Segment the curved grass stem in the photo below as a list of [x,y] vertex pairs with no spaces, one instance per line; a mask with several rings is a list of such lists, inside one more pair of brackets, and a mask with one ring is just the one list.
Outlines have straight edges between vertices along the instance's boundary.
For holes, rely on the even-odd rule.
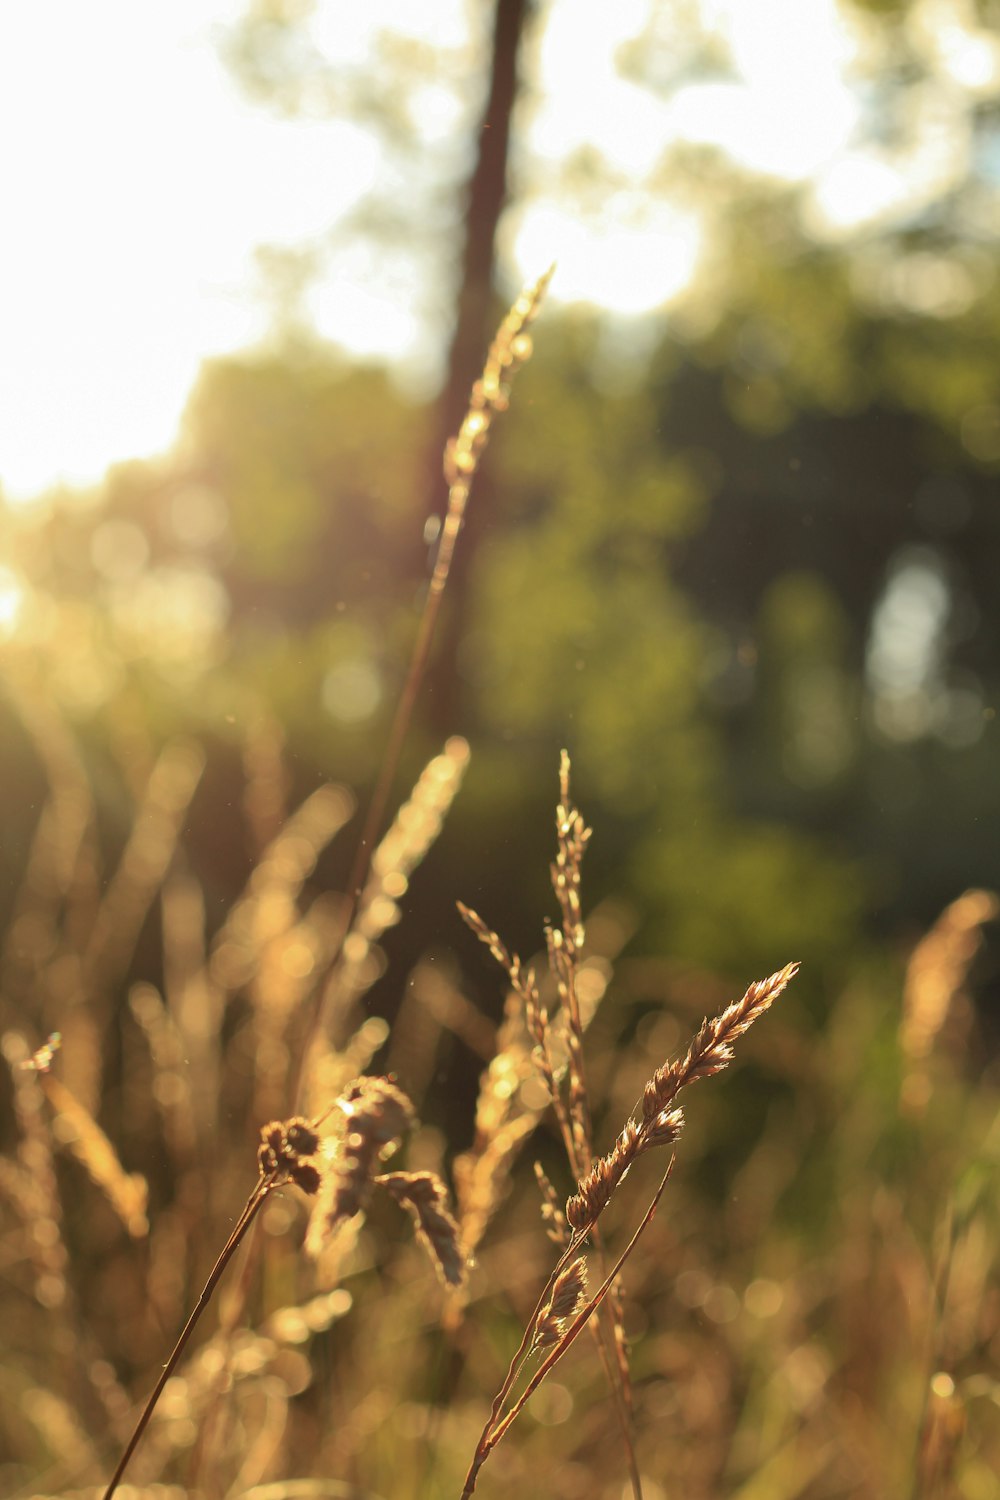
[[[545,1377],[574,1341],[607,1296],[644,1231],[652,1220],[662,1194],[672,1173],[675,1160],[673,1156],[643,1217],[622,1253],[596,1293],[581,1310],[534,1373],[502,1419],[497,1420],[502,1402],[512,1385],[521,1362],[519,1349],[479,1442],[463,1488],[461,1500],[468,1500],[474,1492],[479,1471],[489,1454],[501,1439]],[[536,1309],[522,1343],[522,1350],[530,1344],[538,1314]],[[571,1249],[578,1246],[593,1225],[575,1235]],[[539,1306],[540,1307],[557,1272],[553,1273]],[[560,1267],[571,1253],[568,1249],[559,1262]]]
[[172,1350],[138,1420],[108,1485],[103,1493],[102,1500],[111,1500],[152,1416],[157,1403],[181,1356],[227,1265],[268,1194],[271,1186],[262,1178],[252,1192],[236,1225],[230,1235],[207,1279],[198,1300]]

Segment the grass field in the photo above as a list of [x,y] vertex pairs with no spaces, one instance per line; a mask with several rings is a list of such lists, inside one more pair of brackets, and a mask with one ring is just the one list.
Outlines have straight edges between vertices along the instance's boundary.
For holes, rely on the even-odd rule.
[[[351,791],[329,784],[289,809],[279,738],[263,723],[248,733],[241,792],[254,865],[240,898],[218,913],[188,859],[189,811],[205,761],[196,743],[170,739],[147,770],[126,766],[133,807],[123,853],[108,865],[99,834],[100,787],[76,738],[31,683],[11,682],[10,693],[45,787],[0,959],[4,1069],[0,1169],[0,1490],[12,1496],[102,1496],[126,1453],[119,1495],[412,1500],[462,1495],[670,1500],[813,1500],[1000,1496],[1000,1289],[998,1274],[999,1079],[967,991],[984,930],[998,917],[996,897],[972,890],[951,905],[911,952],[870,955],[838,990],[776,953],[771,978],[629,958],[630,912],[618,902],[588,907],[583,860],[591,832],[574,802],[568,758],[560,765],[551,872],[556,919],[523,962],[469,905],[455,915],[454,956],[396,976],[401,1002],[392,1029],[365,1002],[385,966],[382,937],[405,914],[408,886],[459,793],[471,747],[451,738],[390,820],[394,775],[478,458],[528,340],[543,283],[514,306],[445,465],[452,496],[428,604],[365,833],[353,834]],[[316,863],[336,839],[355,840],[359,853],[344,895],[317,888]],[[488,959],[494,958],[500,1025],[472,1004],[463,981]],[[456,1061],[479,1081],[474,1118],[448,1106]],[[162,1389],[132,1453],[128,1441],[158,1380]],[[441,889],[443,905],[473,894]]]

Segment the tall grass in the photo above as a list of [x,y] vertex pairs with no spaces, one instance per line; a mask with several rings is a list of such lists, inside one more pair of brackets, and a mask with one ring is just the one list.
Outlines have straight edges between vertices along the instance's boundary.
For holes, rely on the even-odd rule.
[[[730,978],[622,956],[631,918],[610,901],[585,916],[582,868],[591,833],[573,799],[568,758],[561,762],[551,883],[557,913],[539,959],[522,961],[470,907],[460,914],[499,964],[507,994],[498,1027],[469,998],[486,983],[456,918],[457,968],[427,960],[409,977],[393,1033],[364,1003],[386,962],[380,946],[462,783],[470,746],[455,737],[431,761],[386,828],[401,750],[478,461],[528,342],[545,277],[505,320],[445,465],[450,501],[408,676],[344,893],[315,893],[314,870],[330,841],[348,839],[355,806],[348,790],[326,785],[290,810],[280,730],[261,719],[247,728],[243,801],[256,859],[242,894],[216,922],[185,854],[185,821],[205,763],[198,745],[171,740],[147,766],[124,764],[134,806],[125,850],[111,870],[102,864],[95,787],[72,732],[32,684],[11,679],[7,690],[36,751],[47,789],[0,956],[5,1091],[0,1189],[4,1361],[0,1367],[0,1490],[15,1495],[193,1495],[279,1500],[327,1495],[404,1499],[479,1494],[762,1500],[1000,1495],[1000,1324],[996,1185],[1000,1140],[996,1069],[978,1069],[968,974],[997,898],[973,891],[954,904],[904,964],[868,959],[815,1031],[793,996],[750,1032],[796,972],[790,964],[738,994]],[[428,1125],[447,1038],[483,1069],[464,1141]],[[690,1084],[725,1069],[738,1039],[748,1069],[683,1112]],[[133,956],[152,923],[159,927],[160,973],[137,978]]]

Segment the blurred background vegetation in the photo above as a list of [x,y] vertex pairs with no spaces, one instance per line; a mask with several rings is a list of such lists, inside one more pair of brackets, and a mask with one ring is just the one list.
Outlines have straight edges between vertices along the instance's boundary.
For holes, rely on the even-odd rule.
[[[591,12],[523,0],[467,6],[465,39],[438,45],[435,26],[374,24],[364,56],[338,52],[336,22],[303,0],[255,0],[219,42],[234,77],[260,108],[290,118],[344,117],[374,135],[384,168],[368,196],[326,239],[261,255],[273,323],[264,346],[204,365],[172,452],[115,466],[101,484],[3,508],[0,912],[7,932],[2,1022],[37,1046],[52,1029],[89,1038],[80,1087],[129,1167],[151,1178],[151,1221],[177,1207],[176,1185],[132,1085],[135,985],[169,986],[171,927],[153,880],[126,954],[103,967],[98,1023],[84,1025],[88,971],[54,959],[86,948],[86,935],[55,936],[63,911],[94,912],[132,836],[153,767],[185,745],[170,877],[197,891],[209,945],[286,813],[326,782],[344,783],[364,808],[407,668],[444,498],[440,461],[501,312],[517,290],[518,225],[539,198],[590,234],[625,200],[653,250],[675,253],[655,211],[679,207],[697,223],[701,254],[668,306],[627,313],[554,294],[477,481],[394,801],[450,736],[463,735],[473,752],[462,792],[406,896],[366,1003],[392,1023],[416,966],[430,954],[492,1022],[504,996],[454,915],[462,898],[525,955],[541,938],[559,748],[571,750],[576,796],[596,834],[585,876],[590,905],[607,912],[619,971],[595,1027],[609,1141],[644,1074],[706,1008],[795,957],[804,969],[747,1072],[714,1085],[682,1150],[669,1249],[642,1266],[637,1365],[653,1495],[902,1495],[934,1372],[967,1380],[965,1456],[928,1494],[998,1495],[996,1249],[971,1172],[995,1173],[1000,944],[988,902],[965,919],[969,944],[942,979],[959,1033],[900,1113],[904,973],[916,941],[968,887],[1000,888],[1000,507],[1000,277],[1000,13],[994,0],[842,4],[858,200],[873,177],[894,187],[865,211],[823,216],[814,183],[754,171],[719,144],[654,140],[640,173],[583,139],[538,148],[537,120],[559,107],[545,68],[553,36],[582,45]],[[361,360],[321,339],[310,317],[309,287],[348,247],[409,287],[426,328],[428,379]],[[639,4],[615,62],[657,119],[686,88],[733,78],[711,5]],[[449,1030],[431,1058],[422,1108],[446,1159],[468,1145],[481,1058]],[[126,1337],[89,1281],[109,1242],[78,1224],[81,1285],[117,1375],[142,1390],[163,1352],[147,1326]],[[412,1445],[463,1414],[439,1347],[409,1392],[368,1371]],[[552,1408],[506,1477],[521,1493],[547,1452],[555,1470],[538,1494],[579,1493],[588,1433]],[[446,1493],[439,1478],[392,1479],[368,1449],[383,1407],[358,1414],[343,1473],[385,1495]],[[940,1267],[974,1220],[961,1329],[945,1333]],[[30,887],[45,819],[76,860],[55,896]],[[306,892],[341,891],[352,855],[352,824],[320,854]],[[6,1432],[13,1481],[53,1460],[43,1436],[30,1454]],[[621,1493],[610,1416],[600,1492]],[[235,1087],[228,1107],[236,1155],[251,1097]],[[436,129],[431,104],[451,97],[453,129]],[[246,1023],[234,983],[227,1046]],[[239,1210],[217,1187],[213,1223]],[[322,1449],[306,1397],[307,1453]],[[28,920],[45,896],[55,927]]]

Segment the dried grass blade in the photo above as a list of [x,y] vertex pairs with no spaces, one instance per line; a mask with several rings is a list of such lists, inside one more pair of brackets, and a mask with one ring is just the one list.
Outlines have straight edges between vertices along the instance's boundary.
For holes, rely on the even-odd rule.
[[185,815],[204,768],[204,755],[200,747],[187,740],[175,740],[165,747],[152,771],[128,841],[100,907],[84,957],[85,987],[91,996],[115,983],[132,953],[148,909],[170,866]]
[[41,1077],[41,1086],[56,1115],[55,1134],[60,1135],[59,1120],[63,1121],[63,1142],[84,1167],[94,1183],[99,1187],[132,1238],[144,1238],[150,1229],[147,1216],[148,1186],[142,1174],[126,1172],[110,1140],[90,1113],[59,1079],[47,1074]]

